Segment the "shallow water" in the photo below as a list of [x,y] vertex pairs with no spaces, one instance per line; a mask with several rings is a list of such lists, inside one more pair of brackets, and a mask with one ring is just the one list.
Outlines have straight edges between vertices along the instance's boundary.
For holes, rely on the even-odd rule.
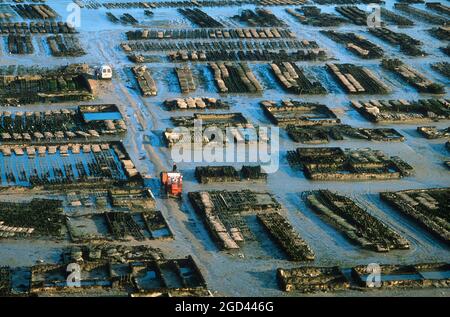
[[122,118],[121,114],[118,112],[93,112],[89,113],[83,113],[83,117],[85,121],[94,121],[113,120],[121,120]]
[[[0,152],[0,184],[3,186],[23,186],[27,187],[31,185],[30,180],[31,176],[47,177],[48,181],[59,181],[67,177],[66,171],[63,166],[68,166],[72,173],[74,179],[79,179],[81,176],[75,164],[82,164],[87,177],[93,176],[92,172],[89,167],[89,164],[95,164],[97,160],[93,152],[87,153],[80,152],[76,154],[69,150],[66,156],[61,155],[59,149],[54,155],[46,152],[44,156],[37,155],[29,157],[26,152],[22,155],[17,155],[13,152],[9,157]],[[126,175],[118,158],[113,148],[101,152],[105,155],[112,158],[117,168],[117,173],[113,173],[113,178],[120,180],[126,179]],[[7,180],[6,173],[12,173],[16,179],[12,182]],[[55,168],[60,169],[62,176],[55,175]],[[25,173],[25,177],[20,176],[22,171]]]

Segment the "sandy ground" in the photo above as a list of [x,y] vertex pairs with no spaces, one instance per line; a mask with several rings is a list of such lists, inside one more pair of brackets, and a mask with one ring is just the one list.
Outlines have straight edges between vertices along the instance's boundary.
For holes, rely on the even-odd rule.
[[[249,189],[272,192],[284,207],[282,211],[316,253],[315,265],[340,265],[344,267],[368,263],[410,263],[430,261],[450,261],[450,253],[448,247],[382,202],[377,194],[381,191],[450,186],[450,172],[441,163],[450,156],[444,146],[445,140],[427,140],[418,135],[415,124],[388,125],[397,129],[408,139],[402,143],[383,143],[352,140],[333,141],[328,145],[353,148],[368,147],[381,150],[390,155],[399,155],[415,168],[416,175],[399,180],[368,182],[314,182],[307,180],[301,172],[292,170],[286,162],[286,151],[301,146],[290,140],[282,130],[280,137],[280,165],[278,171],[269,175],[267,184],[257,183],[244,183],[228,185],[199,185],[194,178],[195,163],[178,163],[184,175],[184,194],[181,202],[160,198],[158,182],[151,182],[158,204],[175,235],[175,241],[152,241],[147,244],[162,248],[167,257],[182,257],[191,254],[199,265],[211,290],[216,294],[228,296],[286,296],[276,285],[275,268],[300,265],[287,260],[262,232],[260,242],[253,242],[245,246],[241,252],[232,254],[219,251],[199,218],[192,209],[186,195],[188,191],[214,189]],[[140,96],[128,67],[132,65],[118,45],[125,40],[125,31],[132,27],[108,22],[103,8],[98,10],[83,9],[79,38],[88,54],[80,58],[55,58],[50,56],[43,36],[34,36],[36,52],[30,56],[9,56],[5,49],[6,41],[0,41],[0,64],[42,65],[49,66],[78,62],[86,62],[98,65],[104,63],[112,64],[116,73],[112,82],[104,82],[97,103],[117,103],[126,119],[129,131],[123,142],[140,172],[157,177],[160,171],[170,168],[172,164],[170,153],[162,141],[161,132],[170,125],[169,116],[191,113],[164,111],[161,101],[181,95],[173,70],[175,65],[167,62],[148,64],[158,85],[158,96],[144,99]],[[266,99],[277,100],[291,98],[325,103],[336,112],[343,122],[362,127],[375,127],[349,106],[349,100],[388,99],[414,99],[431,97],[425,94],[420,94],[395,76],[379,67],[379,60],[365,61],[350,53],[342,46],[319,34],[317,28],[302,25],[284,11],[285,7],[271,7],[274,13],[289,23],[300,39],[314,40],[337,60],[367,66],[392,86],[393,92],[387,96],[348,96],[326,72],[322,62],[299,63],[320,79],[330,93],[325,96],[296,96],[285,93],[275,81],[266,63],[251,63],[250,66],[265,88],[263,95],[218,95],[211,75],[205,64],[192,65],[200,88],[189,96],[221,97],[231,103],[231,111],[241,111],[254,125],[268,125],[269,121],[259,108],[258,101]],[[299,192],[321,188],[334,190],[350,195],[363,205],[370,207],[370,212],[390,225],[411,242],[411,250],[380,254],[362,249],[348,242],[340,233],[324,222],[305,205],[298,196]],[[416,20],[417,27],[399,30],[425,42],[424,49],[430,55],[423,58],[409,58],[402,55],[398,49],[369,34],[365,28],[347,24],[337,29],[344,31],[355,31],[381,46],[388,56],[401,57],[431,79],[446,85],[448,98],[448,80],[431,69],[430,62],[449,60],[438,48],[444,44],[432,37],[425,31],[432,26]],[[70,243],[54,241],[29,241],[1,240],[0,245],[0,265],[20,266],[32,265],[38,260],[53,262],[57,260],[59,249]],[[193,28],[192,24],[172,9],[156,9],[154,17],[146,18],[141,9],[113,9],[115,16],[128,11],[149,27]],[[430,289],[425,290],[357,292],[349,291],[329,295],[343,296],[416,295],[450,296],[449,290]],[[243,26],[229,18],[244,8],[226,7],[222,8],[204,8],[205,12],[231,26]],[[63,18],[66,14],[65,7],[70,1],[46,0]],[[32,105],[24,109],[45,109],[58,106]],[[432,124],[442,128],[449,125],[449,121]],[[325,11],[333,11],[333,7],[319,6]],[[394,1],[389,0],[386,7],[391,8]],[[141,155],[146,155],[146,160],[138,160]]]

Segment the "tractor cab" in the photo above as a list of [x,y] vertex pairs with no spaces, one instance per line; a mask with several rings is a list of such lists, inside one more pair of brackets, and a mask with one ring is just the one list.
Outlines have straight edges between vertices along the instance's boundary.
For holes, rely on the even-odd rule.
[[164,188],[166,195],[170,197],[180,198],[182,194],[182,184],[183,178],[182,174],[178,171],[176,166],[175,163],[171,172],[163,171],[160,176],[161,178],[161,183]]

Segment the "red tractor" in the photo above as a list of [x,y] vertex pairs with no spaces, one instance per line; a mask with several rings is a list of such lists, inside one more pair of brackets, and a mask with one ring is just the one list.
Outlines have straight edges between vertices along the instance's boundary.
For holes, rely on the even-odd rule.
[[164,171],[160,174],[161,179],[161,183],[165,190],[166,195],[170,197],[180,198],[182,193],[182,185],[183,177],[181,173],[177,171],[177,168],[174,164],[172,172],[168,172]]

